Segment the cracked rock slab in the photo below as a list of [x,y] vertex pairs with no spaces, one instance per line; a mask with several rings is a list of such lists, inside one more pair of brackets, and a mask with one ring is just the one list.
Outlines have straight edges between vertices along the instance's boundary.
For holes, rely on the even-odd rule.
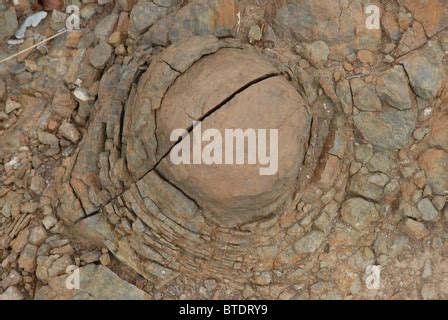
[[48,285],[38,289],[34,298],[36,300],[144,300],[150,298],[146,293],[129,283],[119,278],[116,274],[106,267],[99,265],[90,264],[79,269],[79,290],[71,290],[67,289],[66,284],[68,275],[64,275],[50,279]]

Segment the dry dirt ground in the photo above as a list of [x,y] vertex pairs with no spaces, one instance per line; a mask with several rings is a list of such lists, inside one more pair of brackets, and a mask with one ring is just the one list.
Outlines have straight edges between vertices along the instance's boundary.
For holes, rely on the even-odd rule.
[[[448,299],[448,58],[448,2],[444,0],[340,0],[336,1],[290,0],[0,0],[0,299]],[[195,194],[210,173],[203,170],[203,179],[188,171],[173,171],[159,154],[165,149],[158,131],[163,131],[164,119],[177,119],[176,108],[171,118],[168,101],[178,103],[185,91],[203,103],[225,88],[227,98],[210,112],[187,117],[209,121],[250,88],[267,87],[257,93],[263,98],[274,79],[291,85],[309,116],[300,126],[303,159],[294,172],[297,180],[279,193],[272,202],[283,200],[286,205],[267,214],[252,209],[250,222],[206,213],[212,195],[219,208],[226,206],[239,211],[226,196],[245,191],[240,178],[221,176],[204,197]],[[259,71],[260,66],[236,62],[226,70],[216,58],[243,51],[266,59],[276,71],[262,74],[255,80],[236,87],[240,78]],[[277,119],[284,114],[274,106],[263,113],[237,113],[241,119]],[[39,11],[47,12],[46,18],[27,28],[23,38],[16,33],[26,18]],[[378,266],[380,285],[374,288],[365,285],[371,277],[369,266]],[[65,13],[69,4],[79,8],[80,29],[63,31],[76,24],[76,11]],[[379,27],[366,28],[379,17]],[[79,274],[79,289],[67,287],[67,283],[76,285]],[[35,48],[7,58],[40,42]],[[288,145],[295,151],[292,135]]]

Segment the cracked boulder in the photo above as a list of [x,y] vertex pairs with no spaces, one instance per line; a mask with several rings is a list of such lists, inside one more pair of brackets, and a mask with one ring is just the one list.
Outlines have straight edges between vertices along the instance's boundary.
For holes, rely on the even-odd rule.
[[[278,172],[272,167],[272,174],[261,175],[262,170],[268,168],[259,164],[241,165],[214,164],[188,165],[174,165],[166,156],[162,161],[157,171],[195,200],[203,208],[214,213],[224,214],[222,220],[228,220],[230,215],[271,214],[292,192],[294,183],[299,173],[299,167],[303,160],[305,151],[305,144],[309,135],[310,118],[305,107],[305,102],[295,88],[265,60],[255,54],[236,49],[223,49],[202,59],[179,77],[166,93],[157,116],[158,156],[165,154],[172,144],[169,140],[171,132],[177,128],[189,129],[192,120],[202,120],[202,131],[209,129],[216,129],[223,133],[228,128],[247,130],[278,129]],[[273,141],[269,142],[267,152],[274,151]],[[207,72],[213,68],[214,73]]]
[[[218,48],[218,43],[211,39],[203,53],[193,44],[188,44],[189,50],[199,58],[201,54],[212,52],[191,65],[176,47],[169,49],[149,68],[156,73],[149,72],[137,89],[129,115],[125,120],[124,136],[128,142],[126,154],[129,171],[133,177],[138,178],[153,169],[166,180],[173,184],[205,210],[224,222],[230,220],[229,215],[242,222],[243,216],[257,216],[271,214],[292,194],[293,184],[299,174],[299,166],[304,157],[305,145],[309,135],[310,118],[305,107],[305,102],[293,85],[284,78],[267,59],[255,53],[237,48]],[[170,138],[174,130],[183,130],[194,134],[193,121],[201,121],[201,130],[215,129],[222,133],[220,140],[223,144],[224,130],[233,128],[243,130],[278,129],[278,171],[270,175],[260,175],[261,164],[229,165],[224,163],[224,151],[209,164],[173,164],[169,153],[186,141],[174,142]],[[148,153],[153,155],[152,163],[147,158]],[[201,148],[205,148],[209,143],[201,142]],[[155,91],[156,95],[150,96],[146,93]],[[190,139],[190,135],[182,140]],[[159,89],[160,84],[166,85]]]
[[[279,241],[285,233],[278,221],[283,214],[297,204],[298,190],[303,190],[317,163],[323,149],[343,157],[346,149],[345,125],[340,120],[337,132],[329,133],[330,115],[324,108],[321,112],[328,118],[312,130],[312,113],[305,100],[296,89],[298,85],[283,74],[284,67],[280,63],[265,56],[258,51],[233,40],[220,40],[213,36],[201,36],[178,42],[159,53],[144,47],[138,49],[127,66],[113,65],[104,74],[100,82],[96,104],[97,111],[76,153],[68,159],[61,170],[59,215],[83,235],[108,248],[119,259],[151,281],[167,281],[181,271],[194,275],[213,274],[243,282],[252,277],[253,262],[257,260],[258,270],[277,264],[284,264],[319,248],[330,228],[326,227],[312,250],[298,250],[293,243],[306,234],[290,231],[289,241]],[[194,164],[195,133],[219,132],[200,141],[199,147],[205,151],[211,140],[219,145],[209,155],[213,160]],[[230,135],[230,148],[235,157],[229,163],[225,158],[226,130],[242,130],[242,140]],[[260,161],[249,162],[249,142],[258,149],[257,158],[278,154],[274,164]],[[180,150],[191,150],[192,155],[186,162],[176,163],[171,156]],[[330,224],[335,217],[333,207],[320,220]],[[238,147],[246,149],[243,160],[234,153]],[[320,177],[334,182],[339,171],[332,177]],[[337,159],[341,168],[348,164]],[[312,221],[318,217],[314,214],[307,219]],[[259,139],[266,142],[265,148],[260,144]],[[222,153],[220,160],[215,153]]]

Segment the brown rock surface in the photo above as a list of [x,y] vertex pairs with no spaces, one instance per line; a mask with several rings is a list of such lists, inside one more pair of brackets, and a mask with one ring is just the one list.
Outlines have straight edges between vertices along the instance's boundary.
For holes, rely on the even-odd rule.
[[[40,46],[0,63],[0,299],[376,299],[448,299],[447,182],[447,59],[448,41],[446,0],[411,1],[217,0],[85,0],[77,2],[82,17],[80,31],[64,33]],[[214,164],[174,165],[169,156],[189,139],[170,141],[173,129],[193,130],[192,120],[202,120],[201,133],[214,127],[225,138],[224,129],[279,129],[279,168],[275,175],[260,175],[263,164],[218,165]],[[0,60],[55,34],[68,15],[61,9],[27,30],[23,43],[10,42],[18,25],[36,9],[31,0],[3,1],[0,7]],[[381,267],[381,289],[368,289],[365,283],[370,265]],[[380,30],[368,30],[365,25],[372,13],[365,12],[370,4],[380,8]],[[80,290],[68,290],[65,282],[75,266],[80,273]],[[202,141],[203,150],[211,151],[209,141]]]

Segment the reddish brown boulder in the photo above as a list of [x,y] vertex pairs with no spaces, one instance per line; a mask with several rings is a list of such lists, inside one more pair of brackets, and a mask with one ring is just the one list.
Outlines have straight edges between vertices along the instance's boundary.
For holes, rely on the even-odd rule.
[[[236,49],[224,48],[213,54],[201,59],[178,78],[165,94],[160,108],[157,112],[157,126],[158,158],[165,158],[156,170],[197,202],[201,207],[210,212],[216,217],[225,214],[223,221],[229,219],[228,214],[237,220],[245,220],[249,217],[266,215],[274,211],[286,201],[292,194],[305,151],[304,146],[309,134],[310,118],[306,110],[304,100],[292,85],[262,56],[252,52]],[[269,129],[278,129],[278,171],[274,168],[272,174],[260,175],[260,168],[266,168],[270,165],[248,164],[247,150],[244,164],[225,164],[225,129],[265,129],[269,139]],[[191,129],[193,120],[202,121],[201,128],[203,133],[208,129],[216,129],[222,134],[222,164],[173,164],[167,152],[175,144],[169,140],[174,129]],[[203,149],[209,143],[202,142]],[[263,138],[258,136],[258,142]]]

